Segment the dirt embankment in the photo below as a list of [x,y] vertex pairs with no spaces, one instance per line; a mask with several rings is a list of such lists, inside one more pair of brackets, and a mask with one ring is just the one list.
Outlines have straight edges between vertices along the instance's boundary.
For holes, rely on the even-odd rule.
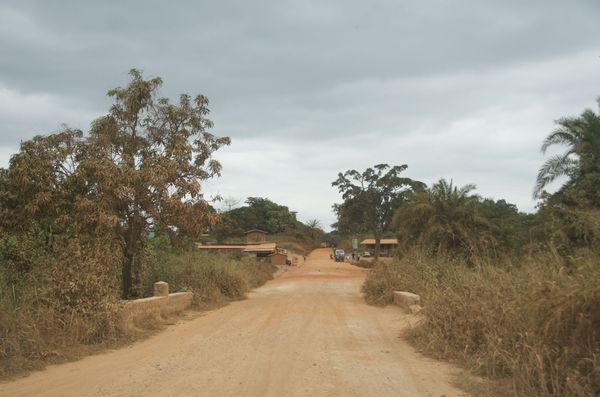
[[449,379],[454,369],[447,365],[422,357],[398,337],[398,330],[407,325],[408,318],[396,307],[378,308],[366,305],[359,292],[366,270],[331,261],[327,248],[314,251],[300,266],[279,274],[277,278],[250,294],[250,298],[177,324],[155,336],[126,348],[86,358],[80,361],[51,367],[22,379],[0,385],[0,396],[212,396],[438,396],[459,396],[465,394],[449,385]]

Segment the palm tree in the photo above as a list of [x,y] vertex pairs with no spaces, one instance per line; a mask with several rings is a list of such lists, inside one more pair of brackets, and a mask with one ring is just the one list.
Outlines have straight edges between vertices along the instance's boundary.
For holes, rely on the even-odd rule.
[[478,214],[477,207],[480,201],[479,196],[470,193],[475,189],[475,185],[469,184],[462,187],[454,186],[452,181],[442,179],[430,188],[412,193],[407,204],[397,210],[393,220],[393,226],[398,231],[401,241],[407,245],[419,245],[437,254],[462,255],[472,259],[475,255],[494,248],[496,242],[491,232],[492,224]]
[[318,236],[323,233],[321,225],[321,222],[317,219],[309,219],[305,224],[309,232],[311,239],[315,240],[317,236]]
[[[562,118],[556,121],[557,127],[544,141],[541,148],[542,153],[546,153],[547,149],[554,145],[564,145],[568,148],[563,154],[554,156],[548,159],[539,170],[534,191],[534,197],[539,199],[545,187],[550,183],[560,177],[567,177],[571,183],[578,178],[587,174],[600,172],[600,117],[591,110],[587,109],[578,117],[572,117]],[[600,107],[600,97],[598,103]]]

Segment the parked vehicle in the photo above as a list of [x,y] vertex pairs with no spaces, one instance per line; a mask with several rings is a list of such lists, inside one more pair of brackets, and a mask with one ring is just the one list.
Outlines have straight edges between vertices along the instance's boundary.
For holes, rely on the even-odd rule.
[[345,251],[341,249],[336,249],[335,252],[334,258],[336,262],[343,262],[345,259]]

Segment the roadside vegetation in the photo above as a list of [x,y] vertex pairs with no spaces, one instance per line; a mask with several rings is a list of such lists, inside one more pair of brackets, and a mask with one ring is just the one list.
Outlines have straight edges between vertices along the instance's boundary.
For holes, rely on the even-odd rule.
[[[81,247],[70,247],[69,251],[63,253],[37,249],[35,242],[4,238],[0,250],[0,258],[4,266],[0,272],[0,378],[42,367],[47,364],[77,358],[106,347],[114,347],[144,335],[123,327],[120,315],[121,301],[119,291],[118,266],[107,266],[100,262]],[[271,279],[275,269],[270,264],[230,255],[201,253],[191,247],[174,247],[164,235],[146,242],[143,271],[140,275],[142,296],[151,296],[153,283],[157,281],[167,281],[172,292],[191,291],[194,295],[194,305],[198,310],[222,305],[232,300],[244,299],[247,292]],[[18,266],[27,266],[29,270],[20,274],[13,271]],[[154,328],[157,324],[149,323],[147,328]],[[110,260],[108,253],[104,258]]]
[[[395,261],[377,263],[366,279],[363,288],[367,302],[377,305],[391,304],[393,290],[406,290],[420,295],[424,306],[418,325],[408,332],[408,338],[426,353],[453,360],[494,381],[480,389],[486,395],[547,396],[597,396],[600,392],[600,213],[600,116],[587,109],[580,116],[559,119],[555,130],[544,141],[542,151],[556,144],[566,148],[564,153],[550,158],[540,169],[534,191],[539,201],[537,214],[524,214],[503,200],[484,199],[474,194],[474,185],[457,186],[443,179],[429,187],[409,192],[404,203],[395,209],[388,232],[395,232],[402,246]],[[546,185],[559,178],[566,181],[558,191],[552,194],[545,192]]]
[[[598,353],[600,321],[600,287],[597,281],[600,277],[600,268],[595,255],[583,254],[567,266],[563,259],[552,253],[523,258],[518,265],[494,262],[481,264],[476,270],[448,257],[435,256],[415,250],[396,261],[389,263],[379,262],[371,272],[363,287],[368,303],[380,305],[391,303],[393,290],[411,291],[421,296],[423,306],[421,323],[407,334],[419,349],[434,356],[453,360],[471,369],[477,374],[501,381],[504,386],[496,395],[543,396],[593,396],[600,389],[600,357]],[[495,383],[491,390],[500,388]]]
[[92,122],[89,133],[67,128],[49,135],[37,136],[21,143],[20,151],[12,156],[8,169],[0,169],[0,378],[55,362],[76,358],[104,347],[117,345],[137,337],[122,328],[120,313],[121,300],[151,295],[152,283],[160,280],[169,282],[172,291],[185,290],[194,292],[196,305],[205,307],[244,297],[246,292],[270,279],[273,271],[272,266],[232,256],[199,254],[192,244],[220,221],[220,216],[202,195],[201,182],[220,175],[221,166],[211,155],[230,141],[228,137],[218,137],[208,132],[213,125],[206,117],[209,111],[207,97],[182,95],[176,104],[158,96],[161,78],[145,80],[140,71],[132,70],[129,85],[108,91],[114,102],[107,114]]
[[144,278],[144,291],[147,296],[151,296],[154,282],[158,280],[168,282],[171,292],[190,291],[194,293],[194,304],[200,308],[215,306],[231,300],[243,299],[250,290],[262,285],[273,277],[276,268],[268,262],[258,262],[252,257],[200,252],[192,246],[184,249],[171,246],[166,238],[158,238],[149,244],[147,269]]

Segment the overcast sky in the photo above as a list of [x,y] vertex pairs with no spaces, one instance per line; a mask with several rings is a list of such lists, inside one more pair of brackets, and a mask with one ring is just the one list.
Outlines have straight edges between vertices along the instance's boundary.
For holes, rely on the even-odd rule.
[[300,220],[318,218],[327,229],[334,220],[330,205],[341,200],[331,183],[340,171],[365,168],[378,163],[409,164],[404,175],[430,184],[443,177],[462,185],[474,182],[480,195],[510,201],[528,213],[535,210],[531,195],[537,171],[544,159],[538,149],[558,117],[580,114],[587,107],[597,111],[596,97],[600,95],[600,0],[493,1],[323,0],[223,1],[5,1],[0,2],[0,166],[7,166],[11,154],[17,151],[20,141],[59,130],[63,124],[87,130],[91,121],[109,110],[108,89],[127,84],[129,68],[143,69],[145,77],[161,76],[165,82],[160,93],[175,99],[181,93],[208,95],[215,134],[231,136],[233,144],[216,155],[223,165],[223,176],[205,185],[206,192],[243,200],[250,196],[267,197],[296,211]]

